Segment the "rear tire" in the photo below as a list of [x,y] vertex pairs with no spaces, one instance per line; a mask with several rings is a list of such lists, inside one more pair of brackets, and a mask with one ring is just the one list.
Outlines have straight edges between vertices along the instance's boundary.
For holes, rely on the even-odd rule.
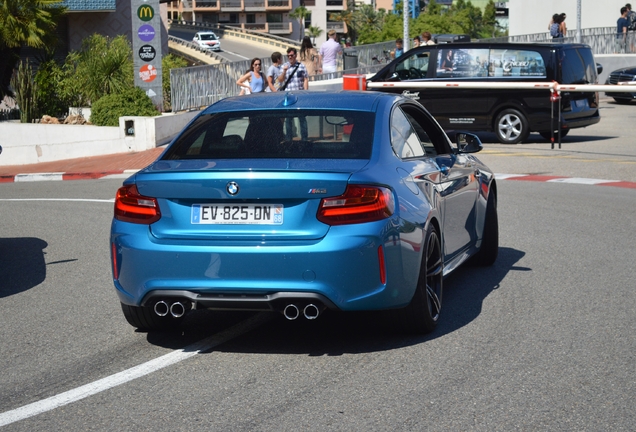
[[496,198],[493,190],[491,190],[488,198],[484,225],[484,229],[481,246],[478,252],[472,258],[473,263],[480,266],[491,266],[496,261],[498,254],[498,218]]
[[162,317],[157,315],[151,307],[140,307],[132,306],[121,303],[122,310],[125,317],[129,324],[143,331],[150,331],[169,330],[178,327],[183,318],[184,317],[177,318],[167,315]]
[[443,290],[443,259],[440,239],[436,229],[431,225],[427,232],[424,250],[418,283],[413,297],[408,306],[400,310],[396,311],[400,317],[403,330],[408,333],[425,334],[432,332],[436,328],[440,315]]
[[498,114],[495,121],[494,127],[498,140],[503,144],[516,144],[526,140],[529,134],[529,127],[528,122],[524,115],[519,111],[515,109],[505,109]]

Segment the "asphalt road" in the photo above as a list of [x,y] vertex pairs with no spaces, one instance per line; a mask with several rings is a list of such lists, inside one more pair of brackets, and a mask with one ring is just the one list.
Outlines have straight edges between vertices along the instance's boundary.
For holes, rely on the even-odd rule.
[[[276,315],[199,312],[188,317],[181,332],[163,334],[135,332],[123,318],[110,276],[108,238],[113,196],[121,180],[80,181],[0,184],[0,425],[11,431],[56,430],[480,430],[632,430],[635,423],[636,305],[633,277],[636,192],[632,189],[587,185],[500,180],[499,184],[500,256],[492,268],[463,267],[446,280],[441,326],[426,338],[399,335],[380,313],[326,314],[314,322],[288,322]],[[576,177],[622,178],[623,163],[633,172],[634,153],[625,127],[608,132],[615,119],[605,119],[584,134],[567,136],[560,151],[538,141],[511,147],[487,143],[482,158],[502,172],[576,172]],[[631,107],[609,106],[626,116],[616,124],[630,123]]]
[[[221,50],[217,54],[224,59],[229,62],[252,59],[256,57],[261,58],[269,58],[274,49],[268,50],[263,49],[259,44],[248,44],[243,41],[230,38],[221,38]],[[179,29],[169,29],[169,35],[174,36],[189,41],[191,41],[194,35],[198,31],[195,29],[191,30],[179,28]]]

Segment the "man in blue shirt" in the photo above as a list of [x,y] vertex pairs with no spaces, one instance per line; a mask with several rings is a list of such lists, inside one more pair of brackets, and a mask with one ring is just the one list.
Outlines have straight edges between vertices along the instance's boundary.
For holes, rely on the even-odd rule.
[[620,8],[621,16],[617,21],[617,29],[616,44],[615,53],[625,53],[628,25],[628,18],[627,20],[628,9],[625,7]]

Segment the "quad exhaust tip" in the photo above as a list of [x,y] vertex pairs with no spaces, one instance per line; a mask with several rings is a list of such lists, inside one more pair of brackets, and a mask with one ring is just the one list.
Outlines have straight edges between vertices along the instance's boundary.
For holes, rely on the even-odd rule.
[[[321,310],[319,306],[312,304],[307,304],[302,310],[302,315],[308,320],[314,320],[318,318],[320,314]],[[295,320],[300,317],[301,313],[300,309],[297,305],[293,304],[289,304],[283,309],[283,314],[287,320]]]
[[186,312],[186,306],[182,302],[178,301],[174,302],[170,304],[166,301],[162,300],[155,303],[154,307],[154,311],[157,316],[164,317],[170,315],[175,318],[179,318],[183,316]]
[[164,301],[160,301],[154,304],[154,311],[158,316],[163,317],[167,315],[169,313],[170,309],[169,305]]
[[283,313],[285,317],[289,320],[293,320],[297,319],[300,315],[300,311],[298,307],[297,306],[293,304],[289,304],[284,308]]

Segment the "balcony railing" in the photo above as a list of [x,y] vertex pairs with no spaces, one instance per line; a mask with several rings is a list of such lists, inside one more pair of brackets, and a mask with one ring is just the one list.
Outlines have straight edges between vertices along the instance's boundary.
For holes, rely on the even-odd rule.
[[290,2],[287,0],[268,0],[267,3],[267,7],[287,7],[291,7]]
[[327,31],[328,31],[332,29],[336,31],[337,32],[344,32],[344,24],[341,22],[327,22]]
[[304,6],[316,6],[316,0],[305,0],[304,2]]
[[218,3],[217,1],[195,1],[195,8],[216,8]]
[[242,1],[238,0],[221,0],[220,4],[221,8],[241,8],[242,6]]

